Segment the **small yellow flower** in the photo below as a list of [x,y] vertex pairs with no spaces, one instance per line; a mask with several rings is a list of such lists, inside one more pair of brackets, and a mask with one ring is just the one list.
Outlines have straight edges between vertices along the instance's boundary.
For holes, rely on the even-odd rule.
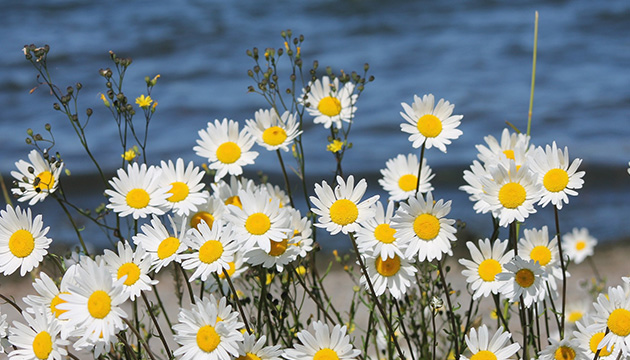
[[128,150],[123,154],[121,156],[125,161],[130,162],[134,160],[138,155],[138,154],[134,147]]
[[156,106],[157,108],[158,102],[157,101],[153,102],[153,104],[151,110],[153,112],[155,112]]
[[287,51],[290,49],[288,42],[285,41],[284,44]]
[[136,104],[140,106],[142,108],[146,108],[150,106],[153,101],[150,96],[146,96],[142,95],[140,97],[136,98]]
[[498,314],[496,310],[497,309],[492,309],[494,310],[491,310],[490,314],[490,318],[494,320],[498,319]]
[[334,153],[338,152],[341,150],[344,143],[341,141],[337,139],[336,139],[329,143],[326,148],[328,152],[329,151],[330,151]]
[[300,57],[301,51],[301,47],[297,47],[297,57]]
[[266,285],[272,284],[270,283],[272,282],[274,278],[274,274],[267,274],[266,279]]
[[110,107],[110,104],[105,95],[101,93],[100,96],[101,99],[106,107]]
[[297,274],[301,276],[303,276],[305,275],[307,271],[305,267],[301,265],[296,268],[296,270]]

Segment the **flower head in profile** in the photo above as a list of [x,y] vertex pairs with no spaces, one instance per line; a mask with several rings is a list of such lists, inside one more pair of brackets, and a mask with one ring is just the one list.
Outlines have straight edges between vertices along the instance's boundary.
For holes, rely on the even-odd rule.
[[306,329],[301,331],[296,335],[302,344],[295,344],[293,348],[286,349],[283,357],[289,360],[307,360],[330,359],[349,360],[357,358],[360,354],[360,350],[354,349],[350,342],[350,338],[346,333],[346,326],[335,325],[331,331],[328,325],[320,321],[313,322],[314,335]]
[[246,125],[245,130],[254,137],[257,144],[271,151],[280,149],[286,152],[289,150],[289,146],[302,132],[299,128],[299,124],[296,120],[296,116],[286,110],[280,117],[275,109],[261,109],[255,113],[255,120],[246,120]]
[[504,332],[501,326],[490,339],[487,326],[485,324],[480,326],[476,331],[474,327],[471,329],[469,334],[465,336],[465,340],[468,347],[472,354],[470,358],[461,355],[460,360],[487,359],[506,360],[512,357],[520,349],[520,345],[516,342],[508,345],[506,345],[511,337],[510,332]]
[[5,276],[14,273],[19,267],[21,277],[38,266],[43,259],[52,240],[46,237],[49,227],[43,228],[42,215],[37,215],[33,220],[30,208],[22,211],[18,205],[15,209],[8,204],[5,210],[0,210],[0,270]]
[[9,354],[9,358],[23,360],[38,360],[42,359],[53,360],[61,360],[66,358],[67,354],[66,346],[71,343],[67,340],[63,339],[60,335],[62,326],[57,319],[51,316],[47,310],[41,307],[36,307],[33,311],[32,315],[23,310],[22,315],[27,324],[15,321],[10,329],[9,342],[16,348]]
[[321,81],[318,79],[311,83],[309,83],[310,91],[304,91],[301,97],[307,111],[310,115],[315,117],[314,124],[323,124],[326,129],[330,128],[333,124],[337,128],[342,128],[342,121],[350,123],[356,111],[355,105],[358,95],[354,94],[354,85],[350,81],[342,85],[337,77],[333,81],[327,76],[323,76]]
[[199,130],[200,139],[197,140],[197,145],[193,149],[197,155],[208,159],[210,169],[216,170],[214,181],[221,179],[228,174],[237,176],[242,174],[244,166],[252,164],[258,155],[258,152],[250,150],[256,140],[244,129],[239,132],[239,125],[236,121],[225,119],[222,122],[217,119],[214,123],[208,122],[206,129]]
[[208,192],[203,192],[204,185],[202,179],[204,174],[199,167],[194,167],[192,160],[186,167],[182,158],[178,158],[174,165],[170,159],[168,163],[161,161],[162,174],[160,179],[160,186],[167,189],[168,198],[166,198],[166,207],[174,213],[178,215],[182,215],[186,216],[191,213],[197,211],[198,206],[204,204],[208,196]]
[[452,115],[455,106],[441,98],[438,103],[434,106],[435,101],[433,94],[425,95],[421,98],[414,94],[414,103],[410,106],[405,103],[401,104],[405,112],[400,112],[400,115],[408,122],[401,124],[401,130],[406,133],[410,134],[409,138],[414,148],[419,148],[424,144],[426,148],[436,147],[446,154],[446,146],[463,134],[461,130],[457,129],[463,116],[461,115]]
[[578,264],[584,261],[588,256],[592,256],[594,252],[594,248],[597,244],[597,239],[590,235],[588,229],[584,228],[578,229],[579,228],[574,228],[571,233],[565,234],[562,238],[562,246],[566,253],[565,253],[574,263]]
[[334,190],[324,180],[322,184],[315,184],[315,192],[317,196],[311,196],[310,200],[315,207],[311,209],[315,214],[319,215],[318,222],[315,226],[325,229],[333,235],[342,232],[346,234],[350,232],[357,232],[360,228],[359,224],[374,216],[374,211],[370,206],[379,199],[377,195],[362,201],[361,200],[367,188],[367,184],[365,179],[360,179],[355,188],[354,178],[351,174],[345,182],[342,177],[337,176],[337,185]]
[[63,162],[57,160],[53,163],[48,160],[45,160],[37,150],[32,150],[28,156],[30,163],[23,160],[18,160],[15,164],[19,171],[12,171],[11,174],[17,181],[17,187],[12,189],[12,193],[19,196],[18,201],[22,202],[29,201],[30,206],[42,201],[50,194],[57,190],[59,183],[59,179],[63,166]]
[[406,156],[399,154],[396,158],[390,159],[386,162],[386,168],[379,170],[384,177],[379,179],[379,183],[389,194],[389,200],[396,201],[403,201],[411,197],[415,196],[417,187],[419,186],[418,193],[426,193],[433,190],[430,180],[435,176],[432,172],[425,159],[423,159],[421,174],[421,178],[419,184],[417,178],[419,166],[418,157],[414,154],[409,154]]
[[469,283],[473,292],[473,299],[475,300],[481,297],[486,297],[491,294],[498,294],[502,283],[497,280],[496,275],[504,271],[503,266],[512,259],[514,252],[513,250],[506,251],[508,244],[507,240],[501,241],[497,239],[492,245],[489,239],[479,240],[477,248],[472,241],[466,243],[471,255],[472,260],[464,259],[458,261],[467,268],[462,271],[462,275],[467,277],[466,281]]

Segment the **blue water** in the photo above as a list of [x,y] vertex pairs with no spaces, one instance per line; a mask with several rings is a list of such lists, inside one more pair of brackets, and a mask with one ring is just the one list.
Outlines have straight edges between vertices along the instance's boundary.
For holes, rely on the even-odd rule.
[[[245,71],[254,64],[244,53],[250,47],[281,47],[280,30],[291,28],[295,34],[304,34],[303,58],[348,71],[361,70],[365,61],[371,65],[370,73],[376,77],[360,99],[351,137],[355,148],[345,157],[345,172],[367,176],[373,193],[378,193],[378,171],[390,157],[412,151],[410,144],[399,130],[401,102],[411,103],[414,94],[432,93],[456,104],[455,113],[465,115],[461,125],[464,135],[448,147],[448,155],[432,150],[426,154],[437,175],[433,182],[438,197],[453,198],[453,216],[464,219],[474,231],[486,231],[490,220],[472,213],[472,206],[457,188],[462,182],[461,173],[476,156],[475,147],[487,133],[498,137],[507,120],[525,129],[529,99],[534,12],[540,12],[538,73],[533,115],[533,143],[541,145],[554,140],[570,149],[571,158],[580,157],[587,172],[585,187],[561,214],[563,227],[586,226],[601,240],[627,238],[625,226],[630,210],[630,179],[625,170],[630,159],[630,69],[630,3],[626,0],[596,1],[445,1],[441,2],[356,0],[352,1],[124,1],[93,2],[77,1],[6,1],[0,14],[0,171],[8,178],[14,162],[31,150],[23,141],[27,127],[43,132],[43,123],[51,122],[57,143],[55,149],[61,152],[76,182],[85,186],[94,170],[83,154],[65,118],[51,109],[53,101],[43,86],[28,94],[37,84],[33,67],[24,59],[21,49],[24,44],[51,45],[50,61],[54,79],[62,89],[79,81],[83,84],[80,107],[96,109],[88,130],[89,144],[106,170],[112,173],[120,163],[121,149],[117,141],[117,129],[97,95],[106,90],[97,69],[111,66],[108,50],[135,59],[126,77],[126,92],[131,99],[144,92],[144,76],[162,75],[152,95],[160,103],[150,128],[148,162],[177,157],[202,162],[192,151],[199,130],[216,118],[246,119],[266,103],[260,96],[245,93],[251,82]],[[315,182],[335,170],[324,145],[327,131],[309,124],[304,135],[310,176]],[[276,157],[261,150],[255,169],[277,174]],[[531,226],[548,222],[553,214],[546,208],[530,220]],[[67,230],[52,229],[65,236]]]

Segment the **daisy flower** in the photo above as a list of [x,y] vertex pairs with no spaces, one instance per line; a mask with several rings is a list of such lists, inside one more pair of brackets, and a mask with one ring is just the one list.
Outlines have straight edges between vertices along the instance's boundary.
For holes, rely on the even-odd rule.
[[265,346],[266,336],[262,335],[257,341],[256,336],[245,333],[243,343],[239,344],[239,356],[234,360],[279,360],[283,352],[280,348],[281,345]]
[[464,171],[463,179],[467,182],[468,185],[459,186],[459,189],[469,194],[469,200],[474,202],[473,209],[478,213],[486,213],[491,211],[491,206],[484,199],[482,195],[486,193],[484,186],[484,180],[486,181],[494,182],[486,167],[476,160],[474,160],[469,170]]
[[108,339],[124,329],[125,325],[122,319],[128,316],[121,307],[128,297],[124,292],[122,284],[124,280],[119,278],[115,283],[111,274],[104,264],[99,264],[88,257],[84,257],[76,271],[75,277],[76,284],[69,284],[69,294],[60,294],[61,299],[66,301],[57,305],[58,309],[66,311],[59,315],[60,320],[67,320],[65,327],[81,329],[81,338],[91,344],[96,343],[101,338]]
[[239,342],[243,341],[243,336],[239,330],[244,324],[236,321],[236,316],[221,320],[219,317],[216,299],[208,297],[203,300],[197,299],[191,310],[183,309],[178,314],[179,323],[172,326],[176,333],[174,340],[182,346],[174,351],[174,355],[183,360],[228,360],[239,356]]
[[[396,299],[402,299],[407,290],[415,280],[414,274],[418,271],[406,258],[395,254],[391,257],[387,257],[383,259],[380,253],[375,253],[369,252],[364,255],[364,261],[366,265],[367,273],[374,287],[375,294],[379,296],[387,290]],[[360,281],[368,289],[367,280],[363,274]]]
[[178,158],[174,165],[170,159],[168,163],[161,161],[161,167],[162,173],[160,179],[160,187],[167,188],[169,197],[166,200],[166,208],[172,211],[176,214],[185,216],[192,212],[197,211],[198,206],[204,204],[209,194],[203,191],[204,185],[201,181],[204,174],[199,167],[194,167],[192,160],[185,168],[183,158]]
[[[226,271],[231,280],[239,278],[243,273],[249,269],[249,265],[245,263],[244,256],[242,251],[237,251],[234,253],[234,257],[233,261],[227,262],[229,267]],[[206,284],[206,288],[210,294],[220,290],[219,289],[218,286],[222,286],[221,287],[225,293],[231,291],[229,285],[223,272],[218,274],[219,284],[214,277],[208,277]]]
[[593,315],[594,329],[599,332],[605,332],[607,327],[610,331],[603,337],[598,346],[598,348],[606,349],[608,351],[613,351],[615,347],[619,349],[625,354],[630,350],[630,297],[628,297],[621,286],[609,287],[607,296],[600,293],[595,304],[594,302],[595,312]]
[[10,275],[20,268],[20,275],[23,276],[38,266],[43,259],[52,240],[44,235],[48,234],[49,227],[43,228],[42,215],[37,215],[33,220],[30,208],[23,211],[18,205],[15,209],[11,206],[7,205],[6,210],[0,210],[0,272],[3,272],[5,276]]
[[261,109],[255,112],[255,120],[246,120],[246,125],[245,130],[254,137],[257,144],[271,151],[279,150],[280,149],[286,152],[289,150],[289,146],[294,140],[298,136],[303,132],[299,128],[299,124],[296,120],[296,116],[286,111],[279,117],[275,109]]
[[301,217],[300,211],[296,209],[289,209],[291,216],[291,222],[289,228],[293,230],[291,237],[290,243],[298,248],[298,255],[303,258],[313,249],[313,245],[311,221],[306,217]]
[[527,261],[516,255],[511,261],[502,266],[508,271],[497,274],[496,277],[498,281],[502,282],[502,287],[498,290],[512,302],[520,301],[522,295],[525,307],[529,308],[534,302],[541,301],[545,298],[546,293],[544,286],[546,274],[538,263],[533,260]]
[[52,163],[44,159],[37,150],[33,149],[28,156],[30,163],[23,160],[18,160],[15,164],[19,171],[12,171],[11,174],[17,181],[17,188],[11,189],[12,193],[19,196],[18,201],[22,202],[29,201],[30,206],[44,200],[47,196],[55,191],[58,187],[59,178],[64,164],[60,160]]
[[582,178],[586,172],[582,171],[576,172],[581,163],[582,159],[576,159],[570,163],[569,161],[568,148],[564,147],[564,152],[556,147],[555,140],[550,147],[548,144],[544,150],[540,147],[536,149],[535,154],[531,163],[531,169],[537,174],[539,181],[542,185],[543,192],[539,204],[544,207],[550,202],[560,210],[564,204],[569,202],[568,195],[575,196],[577,195],[576,189],[581,189],[584,182]]
[[562,238],[562,246],[565,253],[574,263],[578,264],[584,261],[588,256],[592,256],[594,252],[594,248],[597,244],[597,239],[590,235],[588,229],[584,228],[578,229],[579,228],[574,228],[571,233],[565,234]]
[[581,299],[570,302],[566,304],[566,319],[568,323],[572,325],[583,319],[586,315],[587,316],[589,311],[591,302]]
[[327,76],[323,76],[321,82],[319,79],[309,83],[310,91],[303,90],[301,98],[306,110],[310,115],[315,117],[314,124],[323,124],[326,129],[330,128],[333,124],[338,128],[342,128],[342,121],[350,123],[357,108],[354,106],[358,97],[354,92],[354,84],[348,82],[341,86],[338,78],[332,80]]
[[434,259],[441,260],[443,254],[451,254],[451,242],[456,240],[455,234],[456,230],[453,226],[455,220],[444,218],[450,212],[451,200],[444,203],[442,199],[434,203],[432,193],[428,191],[426,201],[419,192],[416,197],[409,198],[408,204],[402,202],[392,221],[392,228],[396,229],[398,236],[406,249],[404,254],[407,259],[417,255],[419,261],[430,261]]
[[166,199],[170,196],[166,188],[160,187],[159,183],[161,176],[161,169],[151,166],[147,168],[146,164],[138,165],[138,163],[128,164],[126,173],[123,169],[118,169],[116,177],[109,181],[110,186],[114,189],[106,189],[104,193],[110,197],[107,207],[117,213],[122,217],[132,215],[135,220],[139,218],[144,218],[151,214],[158,215],[164,214],[164,208],[167,202]]
[[0,311],[0,354],[4,353],[3,343],[3,339],[7,336],[8,324],[6,320],[7,316],[7,314],[2,314]]
[[261,189],[256,192],[241,190],[238,195],[242,202],[242,208],[232,205],[228,205],[229,212],[225,214],[226,219],[234,225],[234,230],[239,241],[245,249],[251,249],[256,245],[268,253],[271,249],[270,241],[276,242],[280,242],[284,240],[288,231],[289,220],[285,208],[280,208],[278,199],[271,199],[269,195],[265,190]]
[[346,326],[335,325],[331,331],[328,325],[320,321],[313,322],[314,336],[307,330],[303,330],[296,334],[302,344],[295,344],[293,348],[285,349],[283,357],[289,360],[311,360],[323,358],[346,360],[354,359],[360,355],[361,351],[353,348],[352,344],[350,344],[350,338],[346,333]]
[[[179,216],[176,217],[176,222],[182,225],[182,229],[197,228],[201,221],[205,221],[211,228],[214,221],[222,219],[223,216],[227,209],[223,202],[217,196],[208,196],[205,202],[199,206],[196,212],[191,213],[189,217]],[[238,201],[240,205],[240,198]]]
[[366,220],[361,226],[360,230],[358,231],[356,240],[360,252],[364,253],[369,250],[375,254],[380,255],[383,261],[396,255],[403,257],[403,252],[401,240],[396,235],[396,230],[391,227],[395,206],[395,202],[389,201],[386,212],[381,202],[377,201],[372,207],[375,212],[375,216]]
[[491,164],[495,163],[504,157],[508,159],[516,161],[517,165],[522,165],[524,159],[523,155],[531,150],[533,153],[534,145],[529,145],[530,137],[525,134],[519,133],[510,133],[506,127],[502,132],[500,141],[490,135],[483,138],[487,145],[477,144],[476,148],[479,152],[477,156],[484,164]]
[[291,202],[290,198],[288,196],[285,191],[281,189],[278,185],[274,185],[270,183],[260,184],[260,187],[264,187],[267,192],[271,198],[275,198],[279,200],[279,207],[285,207],[290,206]]
[[133,301],[135,298],[140,296],[141,291],[151,291],[151,286],[157,284],[158,280],[153,280],[148,276],[151,266],[151,258],[146,256],[146,250],[142,247],[137,247],[135,252],[129,243],[125,241],[125,243],[118,241],[117,248],[118,255],[111,250],[105,249],[103,258],[113,277],[114,281],[119,280],[126,277],[122,284],[123,289],[123,293]]
[[[134,244],[144,250],[151,261],[151,270],[158,272],[172,262],[181,262],[181,254],[188,248],[184,241],[186,226],[180,222],[179,230],[174,220],[169,216],[168,218],[173,232],[169,232],[162,222],[154,215],[150,223],[141,225],[141,232],[132,237]],[[186,222],[186,218],[182,218],[182,222]]]
[[539,352],[539,360],[553,360],[557,359],[566,360],[586,360],[593,359],[587,357],[585,352],[581,346],[580,348],[580,342],[576,339],[567,339],[557,340],[553,338],[547,339],[550,343],[545,349]]
[[244,190],[254,192],[257,188],[253,180],[241,177],[240,179],[234,176],[230,176],[230,180],[229,185],[225,180],[221,180],[216,183],[211,184],[213,192],[213,197],[220,199],[224,205],[233,205],[242,208],[242,202],[238,195],[239,191]]
[[29,295],[22,300],[30,306],[27,311],[31,312],[40,307],[49,310],[50,314],[57,318],[65,311],[57,308],[57,306],[65,301],[61,299],[60,294],[69,294],[68,289],[68,285],[72,282],[71,278],[64,275],[58,288],[54,281],[44,272],[39,273],[39,278],[34,280],[33,287],[38,295]]
[[599,325],[593,324],[589,317],[587,317],[577,322],[576,325],[578,330],[573,332],[573,334],[578,341],[580,346],[585,353],[588,359],[594,359],[597,352],[599,349],[599,358],[603,360],[616,359],[619,352],[619,348],[613,345],[611,349],[603,348],[599,346],[606,333],[605,331],[601,331]]
[[446,154],[446,146],[459,137],[463,132],[457,128],[463,116],[461,115],[451,115],[455,106],[441,98],[434,108],[434,95],[425,95],[421,98],[414,94],[414,103],[410,106],[405,103],[400,103],[405,111],[399,113],[408,123],[401,124],[401,130],[406,133],[410,134],[409,139],[413,144],[413,148],[420,148],[424,143],[427,150],[434,146]]
[[[469,349],[472,353],[471,360],[476,358],[487,359],[506,360],[510,358],[520,350],[520,345],[516,342],[506,346],[507,343],[511,337],[511,333],[503,331],[503,327],[500,327],[494,334],[490,340],[487,326],[484,324],[479,327],[477,331],[472,327],[469,334],[465,336],[465,341]],[[460,360],[468,360],[470,359],[461,354]]]
[[490,169],[491,179],[485,178],[480,179],[483,185],[484,193],[480,194],[481,198],[487,203],[495,218],[500,219],[500,226],[506,226],[515,221],[522,222],[531,214],[536,212],[534,205],[540,198],[540,184],[537,183],[536,175],[523,166],[517,171],[515,162],[511,161],[507,164],[501,161]]
[[[386,168],[380,171],[384,178],[379,179],[379,183],[389,194],[389,201],[402,201],[415,196],[418,183],[417,175],[419,166],[418,157],[414,154],[408,154],[406,157],[400,153],[396,158],[390,159],[386,162]],[[422,169],[421,173],[420,186],[418,192],[425,193],[433,190],[430,180],[436,175],[432,174],[431,168],[427,164],[426,159],[423,159]]]
[[459,263],[467,267],[462,271],[462,275],[467,277],[466,281],[470,284],[474,301],[482,296],[486,297],[491,294],[498,294],[499,288],[503,285],[496,279],[496,275],[504,271],[503,266],[513,258],[514,250],[506,251],[508,244],[507,240],[502,241],[497,240],[492,244],[488,238],[484,240],[478,240],[479,248],[476,247],[472,241],[466,242],[468,248],[472,257],[472,261],[467,259],[460,259]]
[[70,342],[60,337],[61,325],[56,318],[52,317],[46,309],[39,307],[34,310],[34,317],[25,311],[22,314],[28,325],[15,321],[10,329],[9,341],[16,349],[9,354],[10,359],[23,360],[37,360],[42,359],[53,360],[61,360],[67,357],[67,351],[64,347],[70,344]]
[[268,252],[256,245],[251,249],[246,251],[244,255],[247,262],[254,266],[262,264],[263,268],[271,268],[275,267],[278,272],[283,272],[284,266],[296,260],[300,252],[294,237],[287,234],[283,240],[279,241],[275,241],[269,240],[270,246]]
[[228,174],[233,175],[241,175],[243,166],[253,164],[259,152],[250,150],[254,143],[254,138],[244,130],[239,131],[239,126],[237,122],[226,118],[223,121],[215,120],[214,123],[208,122],[207,129],[198,132],[201,139],[196,140],[198,145],[193,148],[197,155],[208,159],[209,163],[209,168],[217,171],[215,175],[215,182]]
[[221,221],[215,221],[211,229],[205,222],[201,222],[198,227],[190,230],[188,235],[184,241],[195,252],[188,254],[183,254],[181,257],[183,261],[182,268],[189,270],[196,269],[188,281],[192,282],[197,278],[201,278],[205,282],[212,273],[220,274],[229,269],[229,262],[234,261],[234,255],[239,245],[233,232],[231,224],[225,224]]
[[[541,230],[533,229],[526,229],[523,231],[524,237],[519,240],[518,245],[518,252],[520,257],[525,260],[532,260],[538,263],[547,274],[547,281],[550,283],[551,289],[556,290],[557,286],[555,279],[562,280],[562,270],[560,266],[560,260],[557,242],[557,236],[549,240],[548,230],[547,226],[543,226]],[[569,273],[565,271],[566,276],[569,277]]]
[[345,182],[342,177],[337,176],[337,185],[334,190],[324,180],[322,184],[315,184],[315,192],[317,196],[310,196],[311,203],[316,207],[310,209],[314,213],[319,215],[317,227],[324,228],[333,235],[342,232],[346,234],[350,232],[357,232],[360,228],[359,224],[374,216],[374,210],[369,207],[379,199],[378,195],[372,197],[361,202],[360,201],[367,188],[367,184],[365,179],[361,179],[354,187],[354,178],[351,174]]

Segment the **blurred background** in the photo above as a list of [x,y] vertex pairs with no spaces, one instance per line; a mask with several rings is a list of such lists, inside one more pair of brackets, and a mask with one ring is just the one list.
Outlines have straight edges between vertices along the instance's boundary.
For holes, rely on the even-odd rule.
[[[464,183],[462,173],[476,157],[475,144],[481,144],[485,135],[499,136],[507,120],[525,131],[528,111],[535,10],[540,12],[538,62],[531,142],[540,146],[556,141],[561,147],[568,146],[571,159],[583,158],[582,170],[586,170],[585,185],[560,213],[562,232],[585,226],[601,241],[610,242],[628,238],[626,224],[630,214],[630,177],[627,172],[630,155],[630,4],[627,0],[523,1],[275,1],[116,1],[100,2],[51,0],[4,2],[0,19],[0,171],[9,184],[15,161],[26,158],[30,148],[24,141],[27,127],[43,133],[44,123],[51,123],[57,144],[54,149],[61,153],[73,175],[62,180],[73,185],[71,196],[82,206],[93,208],[103,201],[92,163],[86,158],[66,118],[52,109],[53,99],[43,86],[28,94],[37,85],[35,69],[24,58],[21,48],[27,44],[50,45],[49,62],[54,80],[62,89],[81,81],[80,114],[89,106],[95,110],[87,130],[90,147],[109,175],[114,173],[121,160],[116,125],[98,96],[106,90],[98,69],[113,66],[107,51],[135,60],[126,75],[126,94],[131,100],[145,92],[144,76],[162,75],[151,96],[159,103],[149,131],[148,162],[180,158],[200,164],[205,161],[192,152],[198,130],[214,119],[232,118],[242,123],[267,103],[259,95],[246,93],[252,82],[245,72],[255,64],[245,53],[248,48],[283,47],[280,31],[290,29],[306,38],[301,52],[307,68],[316,58],[322,67],[361,71],[366,61],[374,78],[360,98],[351,137],[354,146],[344,158],[344,173],[368,178],[369,194],[380,194],[383,201],[388,197],[376,183],[388,159],[415,151],[400,130],[402,102],[412,103],[414,94],[432,93],[455,104],[455,114],[464,114],[460,128],[464,133],[444,154],[433,148],[425,154],[436,175],[432,182],[436,198],[453,199],[451,217],[467,222],[467,229],[483,237],[490,236],[491,216],[474,214],[470,200],[457,188]],[[307,121],[304,129],[309,182],[330,181],[335,170],[333,158],[325,149],[328,131]],[[52,201],[34,205],[34,213],[43,213],[53,240],[75,239],[73,232]],[[276,156],[258,147],[261,154],[248,174],[253,177],[258,170],[266,171],[277,184],[281,184]],[[528,228],[553,223],[553,210],[545,207],[527,221]],[[96,246],[105,246],[96,234],[92,240]]]

